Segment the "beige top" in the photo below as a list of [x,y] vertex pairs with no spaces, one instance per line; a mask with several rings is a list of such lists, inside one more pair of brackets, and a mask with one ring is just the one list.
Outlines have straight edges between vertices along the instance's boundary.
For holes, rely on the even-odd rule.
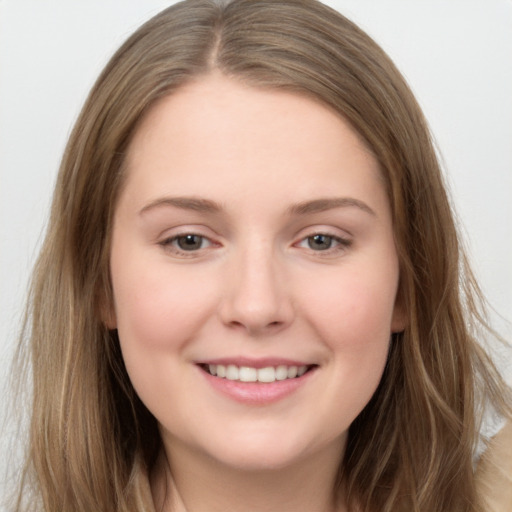
[[477,482],[480,493],[485,497],[487,504],[486,512],[512,512],[512,420],[509,420],[501,430],[490,440],[487,448],[482,455],[477,467]]

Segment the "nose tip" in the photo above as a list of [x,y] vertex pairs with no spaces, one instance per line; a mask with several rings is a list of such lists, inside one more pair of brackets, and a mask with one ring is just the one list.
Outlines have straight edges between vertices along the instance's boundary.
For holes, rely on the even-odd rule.
[[289,325],[293,318],[293,310],[288,288],[274,262],[264,262],[260,260],[258,264],[247,262],[243,267],[243,271],[231,272],[231,276],[227,281],[219,310],[222,322],[231,328],[243,330],[252,336],[257,336],[277,333]]
[[[243,312],[239,310],[235,312],[232,319],[225,323],[235,329],[239,329],[247,332],[247,334],[254,337],[278,332],[287,325],[287,322],[283,315],[275,314],[273,315],[261,314],[261,312],[251,311],[246,310]],[[281,318],[279,320],[275,319],[273,320],[270,318],[277,318],[277,317]]]

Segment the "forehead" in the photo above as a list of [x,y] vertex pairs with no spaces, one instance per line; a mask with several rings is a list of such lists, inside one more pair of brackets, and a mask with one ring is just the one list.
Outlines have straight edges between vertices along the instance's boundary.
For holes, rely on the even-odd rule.
[[244,196],[249,196],[251,191],[246,187],[266,187],[267,195],[275,188],[292,193],[299,202],[302,195],[316,194],[323,197],[343,192],[335,188],[344,180],[350,178],[352,193],[358,193],[360,188],[381,186],[380,170],[377,162],[359,136],[339,114],[309,97],[289,92],[255,88],[219,75],[210,75],[191,83],[161,100],[151,108],[139,126],[128,151],[127,166],[128,182],[141,193],[156,193],[156,188],[162,188],[161,192],[177,194],[198,194],[213,193],[227,184]]

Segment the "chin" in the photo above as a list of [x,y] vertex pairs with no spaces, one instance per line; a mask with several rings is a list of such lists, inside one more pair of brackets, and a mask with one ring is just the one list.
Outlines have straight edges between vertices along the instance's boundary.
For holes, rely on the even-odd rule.
[[300,458],[289,456],[278,456],[266,454],[263,457],[261,453],[240,454],[235,457],[224,457],[215,459],[218,464],[226,468],[229,468],[238,472],[251,473],[258,473],[282,471],[293,467],[308,459],[304,457]]
[[268,439],[245,438],[241,443],[232,442],[219,451],[220,444],[216,444],[215,449],[208,450],[209,456],[222,466],[232,468],[238,471],[251,472],[279,471],[293,468],[305,463],[309,463],[317,456],[330,458],[333,454],[341,459],[342,453],[345,445],[344,440],[337,439],[331,442],[319,443],[317,439],[314,443],[298,439],[294,440],[285,434]]

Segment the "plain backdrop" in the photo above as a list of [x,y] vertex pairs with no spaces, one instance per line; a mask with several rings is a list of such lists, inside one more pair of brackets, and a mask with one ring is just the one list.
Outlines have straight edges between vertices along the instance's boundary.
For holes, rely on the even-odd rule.
[[[402,71],[422,105],[433,132],[476,273],[491,304],[506,319],[512,319],[512,0],[335,0],[326,2],[356,22],[380,43]],[[64,145],[88,91],[111,54],[138,25],[173,2],[159,0],[0,0],[0,387],[6,380],[20,322],[28,277],[44,231],[52,190]],[[0,476],[4,473],[12,428],[3,428],[0,447]],[[495,325],[502,334],[512,339],[512,328],[503,318],[493,315]],[[504,370],[512,379],[512,369],[502,362]]]

